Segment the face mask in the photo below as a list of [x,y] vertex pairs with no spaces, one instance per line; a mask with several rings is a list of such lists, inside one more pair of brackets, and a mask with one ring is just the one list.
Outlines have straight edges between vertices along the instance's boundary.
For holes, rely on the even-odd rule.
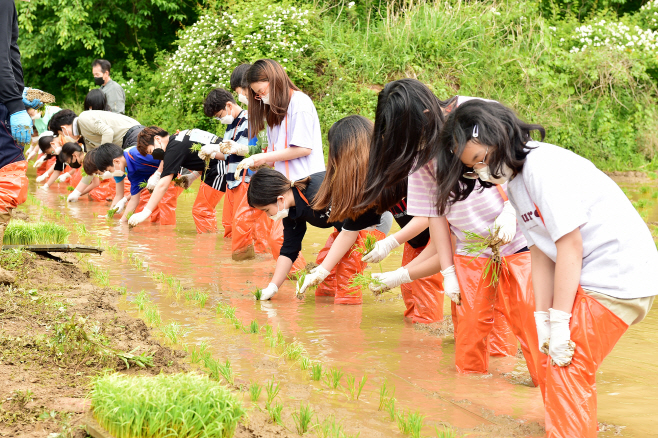
[[62,148],[60,147],[55,147],[54,150],[54,155],[59,155],[60,151],[61,153]]
[[248,106],[248,99],[245,95],[239,94],[238,97],[239,102],[240,102]]
[[228,114],[226,116],[218,118],[219,117],[215,117],[215,119],[219,120],[221,123],[226,125],[230,124],[234,121],[234,117],[232,115]]
[[279,209],[278,202],[278,198],[277,201],[277,210],[278,210],[276,214],[271,216],[267,216],[272,220],[275,221],[288,217],[289,212],[288,208],[281,210]]
[[501,173],[502,173],[501,177],[497,178],[492,177],[490,171],[489,166],[487,165],[480,169],[474,170],[478,175],[481,181],[489,182],[493,184],[503,184],[509,180],[513,173],[511,169],[505,164],[503,164]]
[[165,155],[165,150],[161,148],[155,148],[151,154],[154,159],[159,160],[163,160]]
[[270,101],[270,99],[269,94],[265,96],[261,96],[261,101],[265,104],[269,105]]
[[100,86],[102,86],[104,84],[104,80],[103,77],[94,77],[94,81],[95,85]]
[[120,170],[115,170],[112,172],[112,176],[116,177],[120,177],[124,176],[124,171]]
[[81,163],[76,161],[74,163],[73,160],[70,164],[70,167],[74,169],[77,169],[81,167]]

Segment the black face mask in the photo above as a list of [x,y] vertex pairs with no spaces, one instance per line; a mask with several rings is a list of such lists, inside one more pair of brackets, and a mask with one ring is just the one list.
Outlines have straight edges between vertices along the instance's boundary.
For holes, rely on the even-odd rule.
[[95,85],[100,86],[102,86],[104,83],[104,79],[101,77],[94,77],[94,81]]
[[81,163],[76,161],[73,161],[69,164],[71,168],[76,169],[81,167]]
[[154,159],[159,160],[163,160],[165,155],[165,150],[161,148],[155,148],[152,152],[151,154]]

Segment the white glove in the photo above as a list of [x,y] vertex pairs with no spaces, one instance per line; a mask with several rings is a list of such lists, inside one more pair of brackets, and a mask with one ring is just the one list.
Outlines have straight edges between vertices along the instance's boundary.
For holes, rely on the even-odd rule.
[[504,244],[511,242],[515,237],[517,230],[516,212],[510,201],[505,201],[504,206],[502,211],[495,220],[493,226],[494,231],[498,228],[498,237],[502,239]]
[[42,155],[39,159],[37,159],[33,165],[33,168],[37,168],[41,166],[45,161],[47,156],[46,155]]
[[67,202],[77,202],[81,194],[81,192],[76,189],[68,195]]
[[382,273],[373,273],[372,276],[384,284],[370,283],[369,286],[370,290],[374,292],[381,292],[400,286],[400,285],[412,282],[407,269],[402,267],[394,271]]
[[240,179],[241,170],[255,167],[255,163],[252,157],[249,158],[246,158],[241,161],[238,165],[234,175],[235,180]]
[[296,294],[300,295],[304,294],[307,288],[311,287],[316,286],[323,282],[330,272],[328,271],[320,265],[316,268],[314,272],[306,275],[303,284],[300,289],[299,283],[297,283]]
[[216,155],[216,154],[221,153],[220,146],[220,144],[209,144],[202,146],[199,152],[198,153],[199,158],[203,160],[206,160],[207,158],[214,159]]
[[179,178],[178,179],[177,185],[185,189],[189,188],[192,184],[200,175],[200,173],[196,171],[193,171],[189,174],[183,175]]
[[278,287],[273,283],[269,283],[269,285],[261,291],[261,296],[260,301],[265,301],[270,300],[272,296],[278,292]]
[[114,207],[115,213],[116,214],[120,213],[125,207],[126,203],[127,203],[128,199],[127,197],[123,197]]
[[249,149],[248,145],[240,144],[232,140],[226,140],[220,144],[221,152],[226,155],[233,154],[241,156],[245,156],[249,153]]
[[49,190],[49,185],[50,184],[46,183],[44,185],[39,188],[46,191]]
[[459,305],[461,304],[460,289],[454,265],[453,265],[440,272],[444,278],[443,284],[444,288],[444,292],[455,304]]
[[146,188],[151,192],[154,190],[158,183],[160,179],[161,173],[157,171],[148,179]]
[[536,325],[538,338],[538,342],[539,350],[543,353],[549,355],[549,343],[551,332],[549,313],[544,311],[535,311],[534,314]]
[[562,366],[567,366],[570,364],[575,351],[576,344],[570,340],[570,329],[569,325],[571,314],[551,308],[549,309],[550,321],[550,329],[549,352],[552,365]]
[[68,173],[61,173],[59,177],[57,178],[56,182],[63,182],[67,181],[70,177],[70,174]]
[[132,227],[136,226],[148,218],[149,218],[152,213],[152,211],[146,208],[144,208],[141,212],[133,214],[128,220],[128,224]]
[[368,263],[377,263],[381,261],[388,256],[391,251],[400,245],[394,237],[395,236],[389,236],[382,240],[377,241],[373,249],[362,257],[362,261]]
[[37,183],[40,183],[48,179],[50,175],[47,171],[40,176],[37,177],[36,180]]
[[26,160],[29,161],[38,154],[38,146],[35,150],[35,148],[32,148],[29,152],[27,157]]

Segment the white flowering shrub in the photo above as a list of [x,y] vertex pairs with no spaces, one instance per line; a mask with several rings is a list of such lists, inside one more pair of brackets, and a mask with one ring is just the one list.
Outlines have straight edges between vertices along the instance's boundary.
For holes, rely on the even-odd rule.
[[168,90],[164,97],[165,101],[178,106],[194,106],[199,104],[210,90],[217,87],[229,89],[229,81],[232,70],[241,63],[255,61],[261,58],[274,59],[284,66],[290,75],[302,74],[296,62],[309,48],[310,21],[311,15],[309,10],[293,7],[270,6],[257,12],[233,13],[225,12],[218,16],[204,15],[195,24],[184,30],[181,34],[178,48],[168,60],[163,75],[163,88]]
[[574,34],[570,51],[573,53],[582,52],[591,47],[605,47],[620,51],[633,52],[638,52],[644,54],[654,55],[658,54],[658,32],[648,29],[643,29],[636,25],[628,25],[622,22],[609,22],[603,19],[597,22],[577,27]]
[[658,0],[653,0],[643,5],[637,13],[635,14],[640,23],[646,27],[653,30],[658,30]]

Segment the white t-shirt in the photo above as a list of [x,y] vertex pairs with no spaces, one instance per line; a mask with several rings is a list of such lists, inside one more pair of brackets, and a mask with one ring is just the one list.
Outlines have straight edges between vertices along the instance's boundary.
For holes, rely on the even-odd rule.
[[307,156],[288,161],[289,175],[286,175],[286,165],[284,161],[275,162],[275,169],[283,174],[292,181],[302,179],[314,173],[326,171],[322,146],[322,137],[319,120],[316,109],[310,97],[300,91],[294,91],[286,116],[279,125],[267,128],[268,142],[268,152],[285,150],[286,146],[286,119],[288,124],[288,146],[301,147],[311,149],[311,154]]
[[531,141],[527,146],[536,148],[530,150],[521,173],[508,183],[508,195],[517,212],[517,218],[529,246],[535,245],[552,260],[556,261],[557,251],[555,241],[579,227],[583,242],[583,260],[580,284],[583,288],[621,299],[631,299],[658,295],[658,283],[652,278],[658,266],[658,252],[648,228],[621,189],[607,176],[586,159],[572,152],[554,145]]

